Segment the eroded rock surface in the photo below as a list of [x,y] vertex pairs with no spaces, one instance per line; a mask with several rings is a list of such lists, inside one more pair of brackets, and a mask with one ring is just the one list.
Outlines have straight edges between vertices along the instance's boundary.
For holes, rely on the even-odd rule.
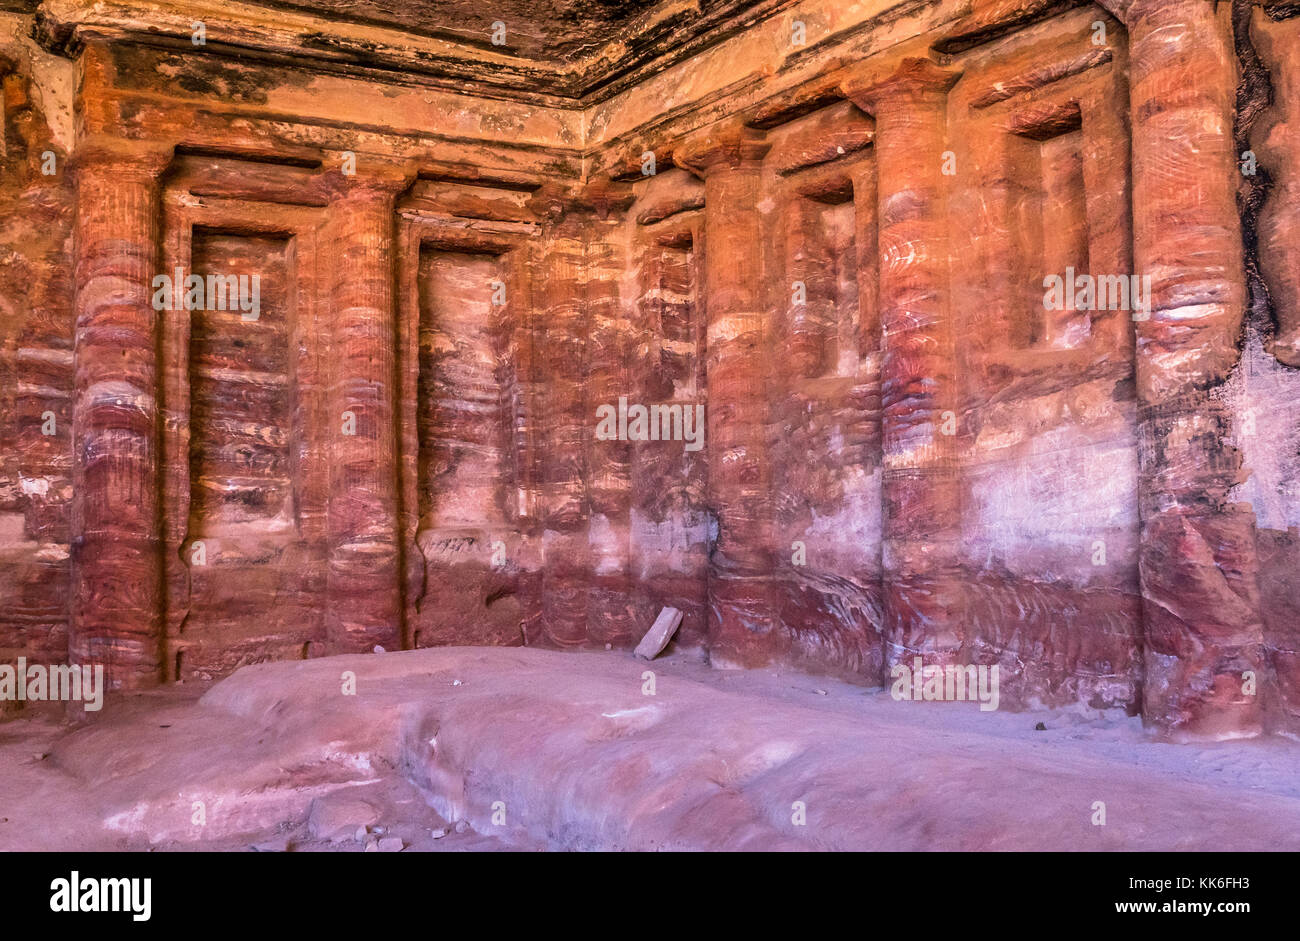
[[[4,121],[0,186],[0,653],[103,667],[116,690],[223,677],[247,663],[452,645],[630,649],[665,605],[684,612],[675,649],[701,651],[716,668],[796,668],[874,687],[912,663],[1000,668],[1002,708],[1115,707],[1180,740],[1300,733],[1300,358],[1295,236],[1298,18],[1293,3],[1189,0],[976,0],[972,3],[506,3],[491,21],[470,4],[247,4],[207,10],[200,38],[187,2],[43,0],[0,13]],[[258,283],[257,310],[189,298],[187,276],[237,291]]]
[[[4,804],[13,823],[0,824],[3,848],[100,847],[364,851],[404,843],[404,851],[495,848],[615,850],[854,849],[858,850],[1295,849],[1300,817],[1296,751],[1280,739],[1189,748],[1150,745],[1135,718],[1089,710],[1041,713],[1048,731],[1035,731],[1036,716],[980,712],[974,703],[901,702],[851,684],[787,672],[726,673],[681,656],[656,662],[653,686],[642,677],[647,664],[626,653],[577,653],[495,648],[443,648],[373,656],[347,656],[246,667],[187,703],[159,694],[138,695],[87,728],[54,736],[12,731],[0,743]],[[36,812],[47,828],[14,825]],[[1095,825],[1097,800],[1105,804],[1106,826]],[[38,761],[23,749],[47,751]]]

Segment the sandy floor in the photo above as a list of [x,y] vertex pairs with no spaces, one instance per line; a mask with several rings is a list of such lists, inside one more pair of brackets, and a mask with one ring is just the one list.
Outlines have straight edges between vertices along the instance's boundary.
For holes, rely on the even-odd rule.
[[1300,745],[1284,738],[1187,746],[1154,742],[1132,717],[1084,712],[982,713],[974,703],[896,703],[883,692],[796,674],[714,671],[687,653],[646,664],[623,652],[568,654],[514,648],[443,648],[400,653],[259,665],[205,687],[181,686],[109,700],[95,718],[73,725],[56,712],[33,710],[0,726],[0,849],[156,850],[441,851],[567,849],[1300,849]]

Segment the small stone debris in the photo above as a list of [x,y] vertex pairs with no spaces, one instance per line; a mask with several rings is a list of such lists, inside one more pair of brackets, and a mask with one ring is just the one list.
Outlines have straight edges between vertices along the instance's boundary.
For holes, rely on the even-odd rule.
[[374,645],[373,652],[377,654],[381,654],[386,652],[386,650],[383,646],[379,645]]
[[823,696],[828,696],[828,691],[818,688],[814,689],[814,691],[817,694]]
[[378,840],[372,839],[365,844],[364,852],[379,852]]
[[400,852],[405,849],[405,844],[403,840],[398,837],[391,836],[380,839],[377,844],[377,848],[379,852]]
[[637,657],[647,660],[652,660],[666,647],[682,621],[682,611],[673,607],[665,606],[661,610],[654,623],[643,637],[634,652]]
[[1040,721],[1035,726],[1035,731],[1046,731],[1047,729],[1044,723]]
[[379,816],[377,808],[367,801],[348,793],[335,792],[314,799],[309,809],[308,822],[308,833],[312,839],[342,842],[358,838],[358,832],[376,824]]
[[463,685],[461,681],[457,679],[453,681],[453,686],[458,686]]
[[264,841],[252,845],[252,850],[256,852],[273,853],[288,852],[290,845],[288,837],[281,836]]
[[467,821],[463,820],[458,820],[455,825],[455,833],[462,834],[469,830],[469,825]]
[[358,842],[364,843],[369,835],[368,827],[364,826],[359,826],[355,833],[355,840]]
[[430,837],[435,840],[441,839],[447,836],[449,831],[445,827],[429,829]]

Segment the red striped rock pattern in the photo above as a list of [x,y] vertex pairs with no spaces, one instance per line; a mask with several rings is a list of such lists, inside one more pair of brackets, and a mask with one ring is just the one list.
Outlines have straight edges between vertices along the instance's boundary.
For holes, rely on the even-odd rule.
[[[715,21],[710,42],[661,60],[541,62],[471,44],[444,57],[367,42],[366,25],[315,22],[212,20],[208,31],[257,54],[192,46],[174,21],[69,2],[0,21],[4,116],[0,181],[0,653],[105,664],[114,687],[218,675],[255,660],[452,644],[631,648],[665,604],[684,612],[676,641],[723,667],[790,666],[877,686],[910,661],[1001,665],[1003,704],[1121,706],[1177,737],[1242,737],[1300,725],[1300,437],[1296,221],[1300,20],[1289,5],[1166,0],[980,0],[901,13],[803,0],[811,44],[791,47],[786,21]],[[261,314],[155,308],[151,279],[175,268],[261,279]],[[1150,310],[1045,308],[1043,279],[1070,271],[1091,277],[1150,276]],[[617,405],[703,407],[703,444],[598,435],[598,409]],[[340,33],[344,56],[301,37]]]

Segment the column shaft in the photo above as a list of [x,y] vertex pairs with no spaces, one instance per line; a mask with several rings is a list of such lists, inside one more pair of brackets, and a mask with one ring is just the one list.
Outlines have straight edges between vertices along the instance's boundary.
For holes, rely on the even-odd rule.
[[770,146],[756,133],[737,124],[711,128],[684,143],[676,155],[677,162],[703,177],[705,190],[704,271],[707,322],[706,369],[709,402],[706,419],[709,459],[708,502],[717,518],[718,535],[711,558],[709,586],[709,649],[715,665],[758,666],[770,661],[783,641],[776,629],[780,622],[772,579],[771,472],[767,439],[769,372],[766,356],[770,334],[765,278],[763,217],[759,207],[763,158]]
[[886,664],[894,664],[919,653],[935,664],[959,659],[963,633],[957,554],[960,535],[960,484],[956,444],[959,431],[956,365],[949,293],[949,249],[944,164],[947,92],[958,77],[923,59],[905,59],[894,73],[880,82],[846,82],[845,92],[875,119],[879,257],[878,292],[884,351],[881,366],[884,510],[883,551]]
[[160,221],[158,176],[170,160],[170,148],[127,141],[92,138],[81,145],[76,156],[77,218],[75,233],[76,320],[74,353],[72,567],[70,658],[72,663],[103,664],[109,688],[134,688],[158,682],[162,674],[162,574],[160,553],[157,331],[159,314],[152,305],[152,279],[159,274],[157,260]]
[[395,402],[396,377],[396,326],[393,284],[394,199],[408,179],[400,173],[343,177],[330,208],[334,263],[331,407],[326,428],[333,444],[330,471],[327,642],[331,653],[370,651],[376,644],[395,650],[401,643],[401,575],[398,515]]
[[1144,720],[1178,734],[1228,738],[1259,733],[1259,697],[1243,693],[1243,672],[1252,671],[1262,678],[1262,634],[1253,515],[1248,504],[1230,502],[1230,489],[1244,477],[1240,454],[1231,443],[1233,432],[1230,408],[1216,392],[1239,362],[1238,340],[1245,308],[1243,249],[1235,197],[1238,180],[1233,134],[1236,79],[1228,24],[1212,4],[1197,0],[1137,0],[1129,10],[1135,268],[1153,280],[1150,319],[1137,321],[1137,369],[1140,410],[1141,532],[1140,568],[1145,634]]
[[594,408],[588,410],[586,396],[587,337],[589,324],[585,295],[585,238],[588,219],[574,207],[562,202],[550,207],[553,221],[546,234],[538,262],[543,272],[538,279],[537,304],[545,312],[543,350],[541,496],[543,570],[542,583],[542,629],[546,645],[564,648],[582,646],[587,640],[587,620],[590,584],[589,503],[587,492],[587,454],[595,423]]

